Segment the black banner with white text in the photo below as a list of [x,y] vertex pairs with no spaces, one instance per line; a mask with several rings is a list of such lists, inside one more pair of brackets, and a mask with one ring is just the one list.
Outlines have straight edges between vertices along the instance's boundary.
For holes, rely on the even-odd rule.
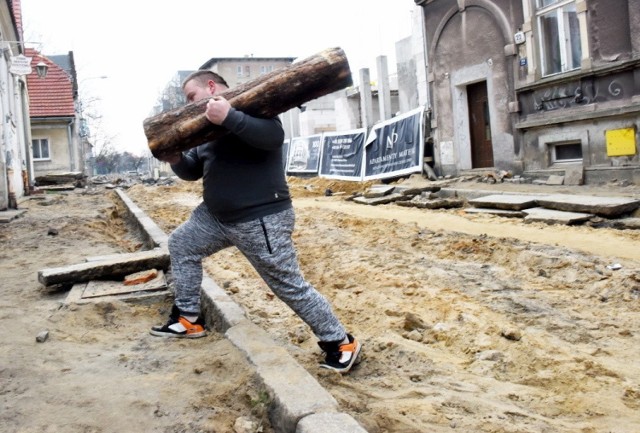
[[322,152],[319,175],[322,177],[345,180],[356,180],[358,181],[362,179],[362,159],[366,134],[366,129],[359,129],[343,132],[328,132],[323,134],[322,143]]
[[363,179],[368,180],[393,177],[422,171],[422,166],[424,147],[423,133],[424,107],[420,107],[392,119],[374,125],[369,135],[365,149]]

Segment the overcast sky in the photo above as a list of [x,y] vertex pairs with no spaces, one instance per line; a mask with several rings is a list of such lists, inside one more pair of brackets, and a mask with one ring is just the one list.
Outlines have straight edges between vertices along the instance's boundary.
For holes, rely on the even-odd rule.
[[[114,143],[119,150],[127,150],[140,155],[148,150],[142,124],[149,115],[162,89],[177,70],[193,70],[212,57],[240,57],[248,54],[257,57],[308,57],[327,48],[340,47],[346,52],[355,81],[361,68],[369,68],[372,79],[376,76],[376,56],[388,56],[390,72],[395,72],[395,43],[411,34],[411,14],[414,8],[414,0],[324,0],[320,1],[278,0],[221,1],[217,0],[122,0],[100,1],[76,0],[22,0],[24,34],[26,42],[38,42],[40,46],[26,45],[41,50],[44,55],[65,54],[73,50],[81,93],[97,100],[92,104],[103,113],[103,124],[107,134],[114,137]],[[103,80],[95,77],[108,76]]]

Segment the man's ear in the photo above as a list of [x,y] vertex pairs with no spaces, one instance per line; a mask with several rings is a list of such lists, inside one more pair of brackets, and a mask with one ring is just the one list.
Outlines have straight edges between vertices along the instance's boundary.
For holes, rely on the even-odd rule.
[[214,95],[216,91],[217,87],[217,86],[215,82],[216,81],[210,80],[208,82],[208,88],[211,95]]

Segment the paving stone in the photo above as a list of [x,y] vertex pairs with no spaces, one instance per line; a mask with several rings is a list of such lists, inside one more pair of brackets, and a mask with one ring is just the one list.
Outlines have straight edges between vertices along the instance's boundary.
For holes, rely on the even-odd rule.
[[10,210],[0,211],[0,223],[8,223],[13,220],[17,218],[26,212],[26,210],[22,210],[18,209],[19,210]]
[[556,175],[550,175],[545,184],[550,185],[563,185],[564,183],[564,176]]
[[617,229],[622,230],[640,230],[640,218],[634,217],[629,218],[609,219],[602,219],[596,222],[592,221],[590,224],[590,226],[598,228],[604,227]]
[[584,169],[582,165],[577,166],[569,167],[565,170],[564,185],[571,185],[578,186],[583,185],[584,181]]
[[495,194],[468,200],[469,204],[482,208],[492,208],[517,211],[538,206],[538,196],[526,196],[518,194]]
[[640,200],[623,197],[617,197],[595,196],[564,194],[553,194],[542,196],[538,199],[538,205],[550,209],[572,212],[585,212],[607,217],[615,217],[632,212],[640,207]]
[[467,213],[476,214],[488,214],[507,217],[522,218],[527,215],[522,211],[501,209],[487,208],[467,208],[463,210]]
[[561,211],[538,207],[536,208],[526,209],[522,211],[527,215],[524,219],[529,222],[537,221],[538,222],[544,222],[550,224],[563,224],[567,225],[585,222],[595,216],[591,214]]
[[423,186],[399,185],[394,188],[392,192],[412,196],[424,193],[425,192],[437,192],[442,188],[439,186]]
[[[482,197],[492,195],[503,195],[504,193],[496,191],[484,189],[473,189],[451,188],[443,188],[437,193],[441,197],[462,197],[468,200]],[[518,192],[517,195],[528,196],[538,196],[541,194],[539,193]],[[516,195],[514,194],[507,194],[505,195]]]

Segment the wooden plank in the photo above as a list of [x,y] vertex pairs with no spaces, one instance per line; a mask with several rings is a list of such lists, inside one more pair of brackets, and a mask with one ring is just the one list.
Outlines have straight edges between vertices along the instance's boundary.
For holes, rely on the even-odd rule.
[[[353,83],[348,62],[344,51],[339,48],[330,48],[310,57],[242,84],[221,94],[230,102],[231,106],[254,117],[271,118],[309,101],[348,87]],[[204,113],[208,98],[146,119],[143,123],[144,131],[152,154],[157,158],[189,149],[226,134],[226,129],[209,122]]]

